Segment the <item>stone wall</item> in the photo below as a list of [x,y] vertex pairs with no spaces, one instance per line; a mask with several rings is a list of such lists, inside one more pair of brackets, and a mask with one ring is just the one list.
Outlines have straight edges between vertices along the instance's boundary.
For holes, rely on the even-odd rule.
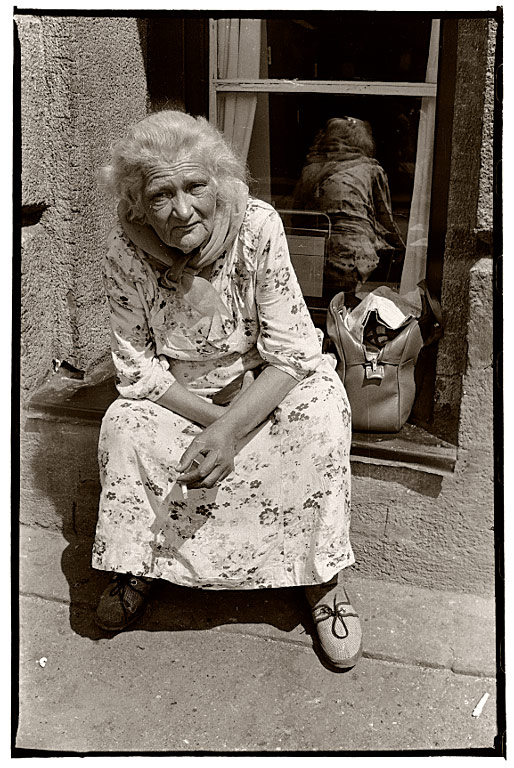
[[79,369],[87,369],[109,350],[108,321],[99,268],[107,232],[113,218],[113,202],[100,195],[95,179],[95,170],[108,159],[109,144],[122,134],[127,124],[145,115],[147,103],[145,70],[137,21],[129,18],[44,16],[16,16],[21,61],[22,197],[23,212],[21,279],[21,361],[22,395],[28,397],[51,369],[53,359],[65,360]]
[[[495,42],[497,27],[496,21],[491,19],[465,19],[459,21],[456,84],[446,242],[444,256],[442,293],[441,300],[445,325],[444,336],[439,344],[434,412],[434,431],[453,443],[458,442],[463,380],[466,370],[466,336],[469,323],[468,310],[470,272],[476,262],[484,256],[492,257],[493,192],[493,139]],[[490,285],[485,287],[492,298],[492,280]],[[488,327],[492,335],[492,313]]]

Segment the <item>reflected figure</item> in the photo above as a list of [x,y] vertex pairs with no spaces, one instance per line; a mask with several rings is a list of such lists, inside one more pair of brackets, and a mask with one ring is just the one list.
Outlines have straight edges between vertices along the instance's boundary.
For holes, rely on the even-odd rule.
[[340,291],[354,292],[359,281],[365,282],[379,264],[381,251],[403,250],[405,246],[393,218],[389,185],[385,171],[374,157],[375,145],[369,123],[352,117],[331,118],[323,130],[319,132],[310,150],[295,191],[293,206],[298,209],[324,211],[331,217],[332,233],[327,248],[325,276],[331,294]]

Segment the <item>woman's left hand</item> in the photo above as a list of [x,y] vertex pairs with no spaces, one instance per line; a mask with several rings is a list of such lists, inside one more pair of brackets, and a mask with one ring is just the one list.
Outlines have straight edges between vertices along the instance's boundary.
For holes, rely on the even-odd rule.
[[191,488],[211,488],[226,478],[234,470],[234,460],[237,450],[237,442],[236,437],[232,430],[222,425],[218,422],[214,422],[193,440],[182,456],[178,466],[179,474],[177,482]]

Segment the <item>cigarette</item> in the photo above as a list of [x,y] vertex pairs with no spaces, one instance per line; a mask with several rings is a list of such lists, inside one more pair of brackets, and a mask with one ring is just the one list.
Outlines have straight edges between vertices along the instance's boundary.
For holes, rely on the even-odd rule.
[[480,700],[473,711],[472,714],[473,717],[478,718],[483,710],[484,706],[488,699],[490,694],[489,693],[485,693]]
[[[183,484],[184,483],[179,483],[183,496],[183,497],[186,501],[188,497],[188,490],[187,485]],[[200,463],[195,459],[193,459],[190,466],[189,471],[192,469],[197,469],[200,465]]]

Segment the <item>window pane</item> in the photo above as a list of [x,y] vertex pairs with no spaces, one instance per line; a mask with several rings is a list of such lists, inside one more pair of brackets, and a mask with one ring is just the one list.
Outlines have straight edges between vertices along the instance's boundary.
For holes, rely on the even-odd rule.
[[271,19],[266,21],[268,57],[268,70],[260,77],[317,80],[357,80],[415,82],[425,82],[431,27],[431,18],[409,18],[393,13],[383,14],[374,12],[358,15],[329,12],[328,14],[314,14],[295,19]]
[[[302,287],[306,296],[313,297],[321,306],[339,290],[350,290],[344,275],[345,270],[356,274],[348,257],[352,249],[359,254],[358,280],[369,290],[376,283],[398,284],[401,275],[409,217],[413,186],[421,99],[388,97],[314,94],[220,94],[221,113],[228,114],[222,107],[226,99],[238,99],[230,111],[233,117],[230,127],[221,125],[229,139],[244,140],[249,147],[247,158],[252,180],[252,192],[284,212],[303,210],[305,214],[283,213],[292,252],[296,251],[295,267],[300,264]],[[326,154],[326,166],[313,164],[320,177],[310,190],[302,189],[304,169],[313,167],[309,154],[321,129],[334,118],[330,125],[342,126],[344,116],[368,122],[376,148],[373,161],[368,159],[361,137],[345,140],[348,144],[357,143],[345,154]],[[327,236],[329,225],[331,229],[331,246],[321,250],[318,238]],[[366,238],[371,241],[376,253],[375,257]],[[254,113],[253,124],[249,116]]]

